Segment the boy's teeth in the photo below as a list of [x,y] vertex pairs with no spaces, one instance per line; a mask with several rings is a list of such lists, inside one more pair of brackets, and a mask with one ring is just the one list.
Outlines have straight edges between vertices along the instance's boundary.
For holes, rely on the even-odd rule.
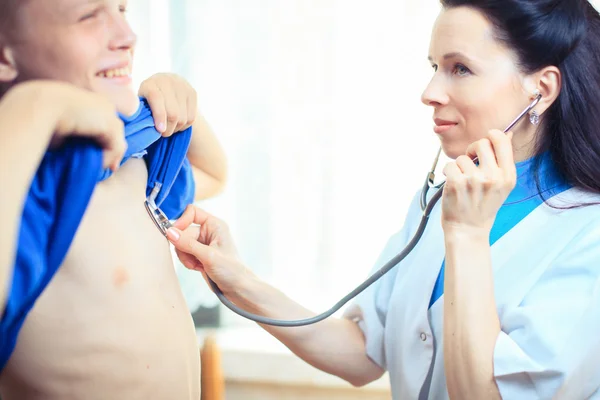
[[101,77],[109,78],[125,76],[129,75],[129,68],[120,68],[118,69],[114,69],[100,72],[99,75]]

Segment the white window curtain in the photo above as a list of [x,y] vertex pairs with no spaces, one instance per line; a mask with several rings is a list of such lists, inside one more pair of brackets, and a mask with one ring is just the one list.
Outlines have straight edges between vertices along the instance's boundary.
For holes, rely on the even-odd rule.
[[[229,223],[244,262],[263,278],[316,312],[325,310],[365,278],[389,236],[401,228],[410,199],[421,186],[439,144],[432,131],[431,111],[419,101],[432,72],[427,60],[429,36],[440,6],[438,0],[131,0],[129,17],[140,38],[134,68],[137,82],[156,72],[169,71],[184,75],[198,91],[200,107],[220,139],[229,157],[230,179],[224,194],[198,204]],[[192,309],[200,303],[208,306],[216,301],[197,273],[180,271],[180,280]],[[244,323],[228,310],[222,314],[226,323]]]
[[[185,76],[198,91],[201,110],[216,132],[228,155],[231,175],[224,194],[198,204],[228,222],[245,263],[259,275],[314,311],[325,310],[361,282],[367,275],[389,236],[401,228],[410,199],[421,185],[439,145],[432,131],[431,111],[420,103],[420,96],[432,73],[427,60],[430,29],[440,8],[437,0],[404,1],[394,0],[363,1],[354,0],[137,0],[130,2],[129,17],[139,36],[134,69],[137,83],[153,73],[167,70]],[[197,273],[178,272],[191,308],[198,304],[211,305],[215,300]],[[243,323],[242,319],[227,311],[222,314],[225,323]]]

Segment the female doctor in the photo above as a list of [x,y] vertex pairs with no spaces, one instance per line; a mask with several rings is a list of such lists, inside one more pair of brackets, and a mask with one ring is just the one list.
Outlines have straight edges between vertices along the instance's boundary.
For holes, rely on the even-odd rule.
[[[360,387],[389,372],[394,399],[600,399],[600,173],[600,15],[586,0],[442,0],[443,8],[433,28],[429,54],[434,74],[421,99],[433,109],[435,129],[444,152],[454,160],[443,169],[447,180],[440,203],[436,204],[419,245],[398,265],[359,296],[343,318],[330,318],[314,325],[295,328],[263,327],[309,364]],[[167,233],[183,264],[213,279],[228,299],[248,312],[285,320],[309,318],[315,315],[256,277],[239,259],[225,223],[197,208],[191,206]],[[389,240],[374,271],[402,250],[414,234],[422,214],[417,192],[402,229]],[[539,95],[542,99],[508,135],[500,132]]]

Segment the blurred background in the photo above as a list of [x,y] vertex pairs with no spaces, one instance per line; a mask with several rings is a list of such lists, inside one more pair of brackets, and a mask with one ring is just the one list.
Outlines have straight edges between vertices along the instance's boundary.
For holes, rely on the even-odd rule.
[[[324,311],[365,277],[389,236],[400,229],[410,200],[421,185],[438,147],[432,128],[432,112],[419,101],[432,72],[427,56],[430,29],[439,9],[438,0],[403,1],[393,0],[362,1],[352,0],[131,0],[128,15],[139,37],[133,73],[137,83],[154,73],[169,71],[183,75],[197,90],[201,110],[225,148],[229,162],[229,181],[223,194],[198,204],[229,223],[243,259],[255,272],[310,308]],[[189,302],[215,302],[214,295],[202,296],[206,285],[200,283],[193,288],[198,297]],[[225,324],[244,323],[226,311],[221,318]]]
[[[409,202],[422,184],[439,146],[432,130],[432,111],[420,102],[420,95],[433,73],[427,59],[430,30],[439,10],[439,0],[130,0],[128,16],[139,37],[133,76],[137,83],[157,72],[175,72],[185,77],[197,90],[201,112],[213,127],[229,158],[229,179],[225,192],[198,205],[228,222],[244,262],[260,276],[314,311],[324,311],[365,279],[389,236],[401,228]],[[216,328],[226,380],[240,384],[244,379],[266,385],[269,377],[283,385],[314,385],[329,389],[344,385],[305,368],[254,325],[220,306],[198,274],[177,268],[191,312],[195,313],[200,338],[207,328]],[[272,372],[260,378],[260,366],[243,363],[273,355],[275,361],[263,367]],[[227,398],[253,399],[250,389],[239,389],[237,396],[233,385]],[[319,398],[320,394],[304,392],[304,398]],[[280,393],[273,398],[294,398]],[[352,391],[339,398],[352,399]],[[332,391],[322,398],[336,398]],[[385,379],[378,390],[386,391]],[[255,398],[268,399],[264,392]],[[254,356],[244,361],[243,354]]]

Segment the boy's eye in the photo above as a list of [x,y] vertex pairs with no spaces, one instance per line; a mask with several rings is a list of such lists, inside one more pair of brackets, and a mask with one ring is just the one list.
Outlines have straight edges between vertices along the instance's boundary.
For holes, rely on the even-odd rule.
[[98,14],[98,10],[96,10],[90,13],[86,14],[79,19],[80,22],[88,20],[95,18]]

